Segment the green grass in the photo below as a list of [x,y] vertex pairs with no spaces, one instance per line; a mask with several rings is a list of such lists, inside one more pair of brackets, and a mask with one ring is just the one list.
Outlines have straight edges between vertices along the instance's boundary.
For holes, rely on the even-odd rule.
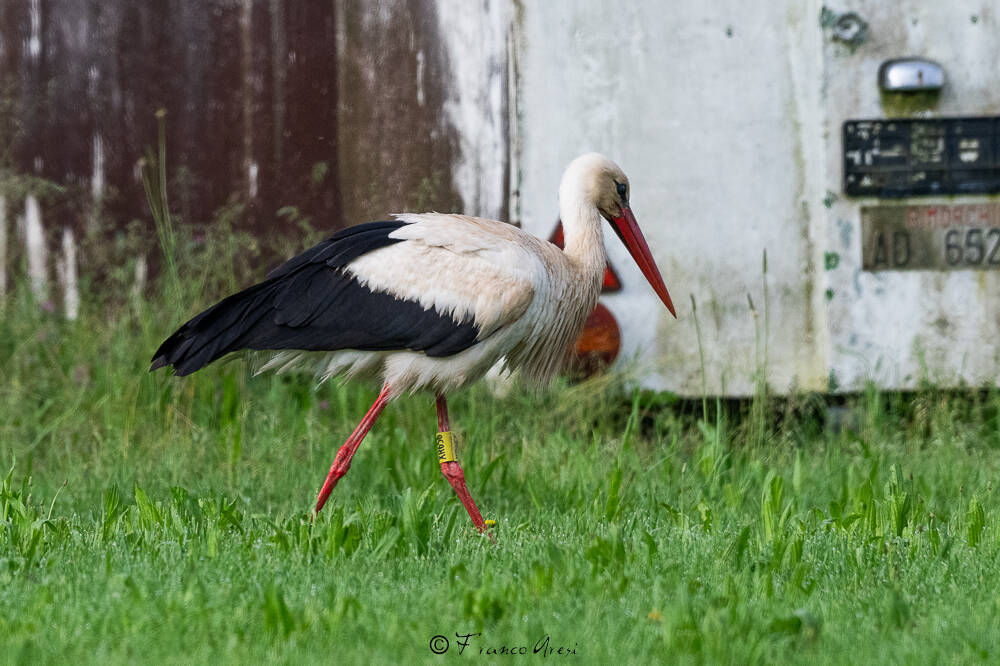
[[[126,293],[127,266],[87,292],[80,320],[71,323],[41,310],[19,288],[0,315],[0,662],[325,663],[438,661],[428,644],[438,633],[451,639],[448,657],[458,658],[455,634],[474,633],[462,658],[508,663],[511,656],[486,656],[488,648],[533,648],[539,639],[577,651],[567,659],[577,663],[720,662],[745,663],[966,663],[1000,658],[998,490],[1000,393],[950,394],[927,388],[913,395],[885,395],[873,390],[849,400],[851,426],[838,431],[823,425],[820,398],[728,407],[701,420],[702,405],[624,389],[616,377],[497,399],[480,385],[449,401],[469,486],[487,517],[498,521],[496,546],[478,536],[434,461],[434,400],[423,394],[390,404],[314,526],[307,513],[335,452],[375,397],[371,386],[320,386],[305,377],[250,376],[243,362],[217,365],[183,380],[145,372],[152,350],[181,320],[224,293],[228,281],[199,279],[172,286],[177,298],[95,299],[95,293]],[[176,260],[182,277],[207,264],[194,249],[181,246]]]

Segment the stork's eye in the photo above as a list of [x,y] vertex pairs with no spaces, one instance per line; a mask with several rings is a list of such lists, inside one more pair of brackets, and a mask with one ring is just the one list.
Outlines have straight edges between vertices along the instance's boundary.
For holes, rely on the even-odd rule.
[[622,183],[617,183],[617,192],[621,198],[622,202],[627,202],[627,186]]

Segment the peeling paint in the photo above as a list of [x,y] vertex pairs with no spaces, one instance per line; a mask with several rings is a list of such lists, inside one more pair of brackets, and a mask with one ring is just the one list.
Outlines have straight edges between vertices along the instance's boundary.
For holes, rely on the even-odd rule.
[[250,160],[248,167],[248,172],[247,176],[248,184],[248,195],[251,200],[257,198],[259,192],[258,187],[259,166],[256,161]]
[[47,252],[45,240],[45,234],[39,202],[34,195],[28,195],[25,200],[24,227],[25,248],[27,261],[28,275],[32,292],[39,303],[47,300],[48,289]]
[[133,297],[138,298],[142,297],[146,286],[148,275],[148,264],[145,256],[138,256],[135,261],[135,265],[132,289],[132,293]]
[[463,0],[446,0],[436,3],[443,43],[447,51],[451,74],[444,106],[444,110],[457,133],[459,144],[459,157],[452,170],[455,188],[463,198],[464,212],[496,219],[503,215],[505,205],[506,147],[505,123],[506,83],[506,41],[509,12],[507,2],[492,2],[481,5]]
[[30,0],[30,7],[29,11],[30,23],[30,31],[25,51],[26,50],[30,58],[34,59],[38,59],[41,53],[41,0]]
[[419,106],[424,106],[426,101],[425,88],[425,56],[423,50],[418,50],[415,56],[416,60],[416,101]]
[[62,254],[57,264],[58,277],[63,290],[63,303],[65,316],[69,320],[77,320],[80,300],[79,293],[77,263],[77,252],[76,243],[72,229],[67,227],[63,229],[61,248]]
[[100,135],[95,132],[93,136],[92,145],[91,195],[94,200],[98,201],[102,198],[105,188],[105,161],[103,141]]

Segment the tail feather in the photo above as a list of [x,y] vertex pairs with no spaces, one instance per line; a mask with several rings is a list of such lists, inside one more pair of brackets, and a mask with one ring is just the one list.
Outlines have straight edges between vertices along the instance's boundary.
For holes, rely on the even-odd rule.
[[270,302],[277,287],[273,284],[262,283],[227,298],[191,319],[162,343],[153,356],[150,371],[169,365],[173,366],[178,377],[188,375],[230,352],[239,349],[237,342],[242,335],[270,311]]

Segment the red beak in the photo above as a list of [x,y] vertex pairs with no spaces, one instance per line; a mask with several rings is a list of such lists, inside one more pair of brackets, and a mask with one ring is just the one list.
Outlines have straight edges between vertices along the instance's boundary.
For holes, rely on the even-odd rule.
[[676,313],[673,305],[660,273],[653,259],[648,246],[632,212],[629,207],[623,207],[621,216],[613,219],[613,228],[639,267],[643,274],[672,315],[676,318]]

